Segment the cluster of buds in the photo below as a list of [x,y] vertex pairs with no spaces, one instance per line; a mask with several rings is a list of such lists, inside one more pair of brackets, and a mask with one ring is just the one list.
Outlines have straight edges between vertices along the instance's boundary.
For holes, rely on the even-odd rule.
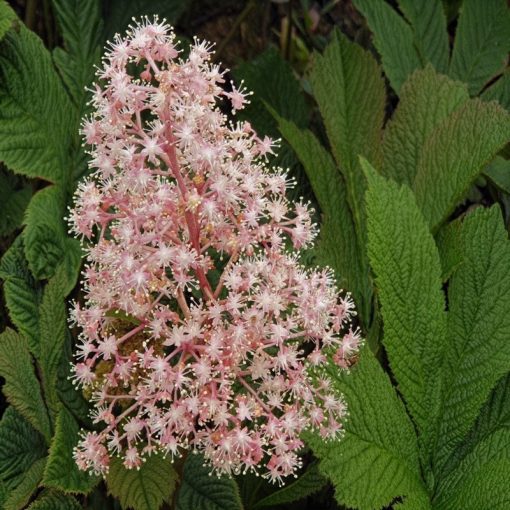
[[360,345],[359,333],[349,326],[354,312],[351,298],[339,295],[330,269],[310,270],[299,264],[298,251],[311,244],[316,234],[307,204],[290,204],[284,195],[291,181],[283,171],[268,169],[267,156],[274,146],[272,140],[259,138],[247,121],[232,125],[219,107],[220,101],[238,111],[247,102],[248,94],[240,88],[223,89],[224,73],[211,60],[211,46],[195,40],[186,59],[180,58],[171,28],[155,19],[132,26],[126,38],[116,37],[106,54],[92,98],[94,112],[82,127],[91,155],[91,176],[79,186],[70,219],[73,232],[82,239],[88,258],[83,274],[85,299],[73,306],[72,319],[81,330],[72,377],[94,405],[95,432],[85,432],[74,453],[79,468],[105,474],[112,455],[120,455],[126,468],[136,468],[155,450],[176,457],[186,450],[200,451],[216,472],[232,474],[251,469],[279,482],[299,469],[302,430],[316,430],[325,438],[338,438],[346,407],[322,368],[330,357],[342,370],[349,366]]

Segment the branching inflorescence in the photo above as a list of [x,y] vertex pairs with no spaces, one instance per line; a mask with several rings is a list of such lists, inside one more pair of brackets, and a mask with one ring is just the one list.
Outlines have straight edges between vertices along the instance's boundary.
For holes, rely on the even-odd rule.
[[93,417],[99,431],[85,432],[74,454],[80,468],[105,474],[111,455],[121,455],[127,468],[138,468],[150,452],[161,451],[174,457],[186,450],[200,451],[218,473],[234,473],[251,469],[279,482],[300,467],[301,431],[314,428],[326,438],[338,438],[347,408],[321,368],[330,356],[342,370],[348,367],[360,344],[359,333],[348,326],[354,312],[351,297],[338,295],[331,270],[307,270],[298,263],[297,252],[312,243],[316,233],[306,203],[289,204],[284,194],[291,181],[284,172],[267,168],[266,155],[272,151],[273,141],[259,138],[248,122],[229,124],[217,101],[226,100],[237,111],[247,102],[247,93],[234,87],[228,92],[222,88],[224,73],[211,60],[210,45],[195,40],[186,59],[180,58],[171,29],[165,23],[144,21],[131,29],[124,40],[117,36],[105,57],[93,95],[94,114],[84,122],[83,133],[90,148],[92,176],[79,186],[71,219],[73,232],[84,238],[88,261],[83,276],[86,301],[73,307],[72,320],[82,328],[73,377],[94,404]]

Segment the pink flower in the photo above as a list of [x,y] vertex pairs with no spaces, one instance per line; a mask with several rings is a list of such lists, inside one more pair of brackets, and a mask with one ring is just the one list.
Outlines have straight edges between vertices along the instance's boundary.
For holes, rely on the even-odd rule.
[[348,329],[355,310],[349,296],[340,297],[330,269],[307,269],[299,263],[298,251],[312,244],[316,234],[307,203],[290,204],[284,193],[292,182],[282,170],[267,168],[266,155],[272,152],[273,141],[259,138],[248,123],[230,124],[217,105],[222,98],[229,100],[234,110],[242,108],[248,94],[234,87],[230,93],[222,90],[223,74],[210,60],[210,45],[194,40],[188,60],[179,59],[171,29],[163,23],[145,21],[131,28],[125,40],[117,37],[107,53],[93,96],[94,114],[84,122],[83,133],[90,147],[92,176],[79,186],[71,219],[72,231],[83,239],[88,261],[83,275],[85,303],[74,307],[72,318],[82,329],[74,373],[75,383],[87,389],[96,408],[93,417],[103,428],[84,435],[74,454],[79,467],[103,474],[108,468],[110,456],[120,454],[127,468],[136,468],[155,448],[175,457],[187,449],[200,450],[216,472],[232,474],[251,469],[280,482],[299,468],[300,432],[310,428],[331,439],[340,436],[346,409],[342,397],[335,393],[321,369],[333,357],[340,367],[348,367],[360,346],[359,333]]

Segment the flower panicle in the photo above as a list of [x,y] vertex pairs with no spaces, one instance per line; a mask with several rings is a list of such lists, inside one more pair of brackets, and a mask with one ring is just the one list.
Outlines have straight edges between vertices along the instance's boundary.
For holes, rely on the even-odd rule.
[[361,343],[360,333],[350,325],[355,312],[351,296],[338,294],[331,269],[306,269],[299,264],[297,253],[312,244],[316,234],[308,203],[290,203],[285,194],[292,181],[284,171],[268,169],[267,158],[276,144],[267,137],[260,139],[248,122],[230,123],[218,105],[227,100],[234,111],[244,108],[250,94],[242,87],[224,91],[224,73],[211,60],[212,46],[195,38],[186,59],[180,58],[172,29],[162,21],[144,19],[130,28],[126,37],[115,36],[105,55],[92,96],[93,114],[83,122],[82,133],[89,148],[92,174],[78,186],[74,206],[68,214],[72,232],[81,238],[88,258],[83,273],[85,301],[74,304],[70,320],[81,329],[72,378],[93,404],[96,431],[84,433],[74,455],[80,468],[105,474],[112,455],[121,455],[127,468],[137,468],[155,450],[177,457],[185,450],[200,451],[216,472],[230,474],[252,470],[279,482],[300,468],[301,431],[314,428],[326,439],[340,436],[347,405],[334,390],[323,368],[330,358],[347,370]]

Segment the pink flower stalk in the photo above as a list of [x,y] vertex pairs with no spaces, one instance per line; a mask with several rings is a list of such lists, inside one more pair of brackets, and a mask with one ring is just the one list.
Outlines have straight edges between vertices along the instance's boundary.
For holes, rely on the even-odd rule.
[[284,194],[291,182],[283,171],[268,169],[265,156],[275,146],[269,138],[260,139],[247,122],[230,123],[217,105],[223,98],[237,111],[247,102],[247,93],[234,87],[229,93],[222,88],[224,71],[211,62],[211,45],[194,40],[187,59],[179,58],[171,28],[163,23],[145,21],[131,28],[126,39],[116,38],[105,57],[93,98],[94,113],[82,126],[90,150],[93,175],[79,186],[71,216],[72,231],[84,239],[88,262],[83,274],[86,302],[74,306],[71,319],[82,328],[73,378],[94,404],[93,418],[99,431],[85,433],[74,454],[79,468],[105,474],[111,455],[121,455],[127,468],[138,468],[149,453],[158,450],[175,457],[186,450],[200,451],[216,472],[232,474],[251,469],[279,482],[301,466],[298,451],[303,445],[300,435],[305,429],[316,430],[326,438],[338,438],[347,408],[321,367],[332,357],[342,370],[348,368],[360,345],[359,333],[348,328],[354,312],[352,299],[338,295],[330,269],[310,270],[300,266],[296,252],[312,243],[316,233],[307,204],[290,204]]

